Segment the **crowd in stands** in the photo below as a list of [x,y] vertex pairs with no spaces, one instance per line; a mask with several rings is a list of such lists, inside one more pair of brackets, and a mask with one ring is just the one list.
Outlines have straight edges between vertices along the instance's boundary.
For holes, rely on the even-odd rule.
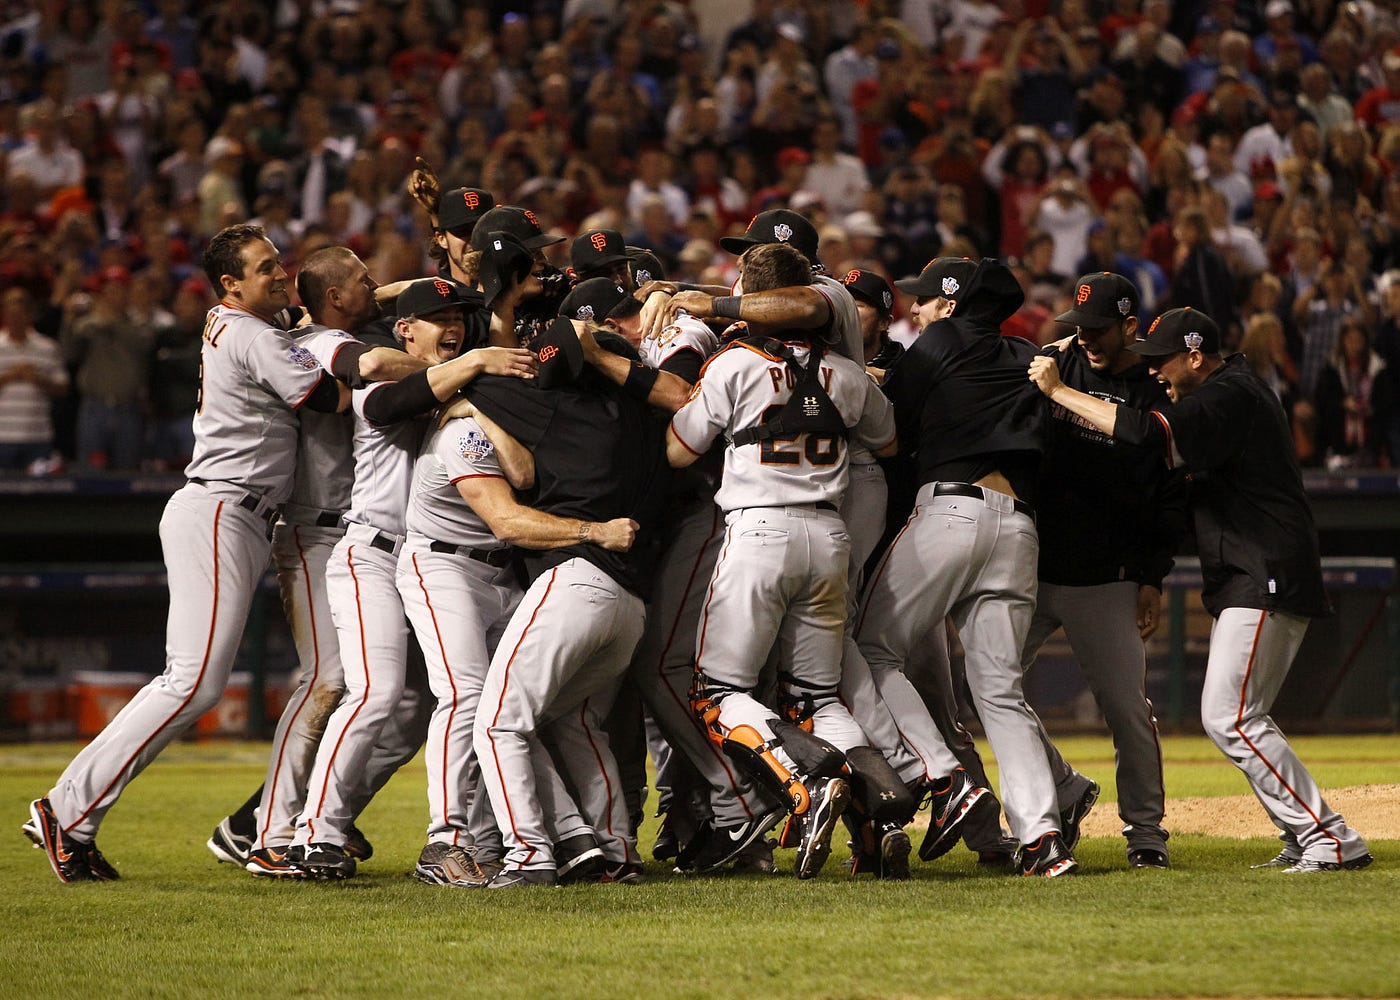
[[754,0],[745,21],[714,31],[705,4],[680,0],[240,0],[20,0],[0,5],[0,465],[12,469],[180,469],[190,447],[204,312],[215,299],[196,266],[206,239],[231,222],[263,224],[291,269],[314,248],[340,243],[357,250],[380,283],[432,273],[430,222],[404,188],[416,155],[432,163],[446,186],[482,186],[562,233],[609,227],[657,253],[676,280],[726,280],[733,262],[716,244],[760,210],[788,205],[817,224],[825,267],[910,275],[935,255],[998,256],[1011,262],[1028,299],[1004,329],[1043,343],[1066,333],[1051,318],[1067,308],[1079,273],[1117,270],[1140,287],[1144,325],[1169,306],[1205,309],[1289,406],[1303,463],[1334,468],[1400,463],[1400,24],[1394,5],[1376,0],[865,0]]

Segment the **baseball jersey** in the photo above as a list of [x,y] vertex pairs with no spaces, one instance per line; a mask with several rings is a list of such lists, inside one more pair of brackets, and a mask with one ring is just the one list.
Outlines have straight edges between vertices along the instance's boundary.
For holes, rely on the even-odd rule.
[[407,420],[384,426],[376,426],[364,414],[365,403],[370,397],[395,383],[380,382],[352,392],[352,410],[355,417],[353,446],[355,467],[350,507],[345,516],[346,521],[373,527],[400,536],[405,532],[405,506],[412,481],[414,463],[427,421],[423,418]]
[[674,323],[666,327],[655,336],[644,338],[638,347],[642,362],[653,369],[670,372],[693,384],[697,381],[703,364],[719,347],[719,338],[707,324],[689,315],[680,315]]
[[442,427],[428,430],[414,467],[412,487],[406,518],[407,530],[433,540],[482,549],[500,548],[501,544],[485,523],[463,499],[456,484],[465,479],[486,477],[504,479],[493,444],[477,422],[471,418],[455,418]]
[[1214,617],[1227,608],[1253,608],[1316,617],[1330,612],[1322,580],[1317,535],[1294,451],[1288,419],[1275,395],[1248,367],[1242,355],[1235,355],[1209,375],[1197,391],[1174,404],[1147,413],[1119,406],[1114,431],[1115,438],[1155,448],[1171,467],[1183,466],[1192,473],[1191,492],[1197,542],[1203,576],[1202,603]]
[[[842,437],[801,434],[735,447],[731,441],[735,432],[763,423],[766,414],[786,403],[792,394],[786,362],[744,341],[735,341],[708,362],[689,401],[673,417],[671,429],[686,448],[700,456],[722,432],[731,443],[725,453],[723,478],[715,502],[726,511],[747,507],[840,502],[848,480],[847,442]],[[877,452],[895,439],[893,409],[859,363],[830,353],[820,363],[821,379],[854,442]],[[805,363],[811,350],[804,342],[788,344],[799,361]]]
[[282,503],[290,496],[295,468],[298,425],[295,411],[308,399],[325,373],[310,351],[296,344],[289,335],[243,309],[221,303],[209,311],[203,335],[200,390],[193,425],[195,444],[193,456],[184,473],[188,478],[232,483],[275,503]]
[[[314,523],[320,511],[343,511],[349,506],[353,482],[352,442],[354,421],[350,414],[342,413],[324,413],[304,409],[298,413],[299,425],[296,468],[291,495],[283,508],[283,517],[290,523]],[[344,332],[313,324],[294,336],[294,343],[311,352],[326,371],[330,372],[335,350],[354,339]]]
[[[859,361],[864,357],[863,338],[859,316],[853,296],[842,282],[824,274],[813,272],[811,286],[827,300],[830,310],[830,318],[827,326],[812,333],[823,334],[837,352],[848,358]],[[732,294],[743,295],[742,280],[741,276],[731,287]]]

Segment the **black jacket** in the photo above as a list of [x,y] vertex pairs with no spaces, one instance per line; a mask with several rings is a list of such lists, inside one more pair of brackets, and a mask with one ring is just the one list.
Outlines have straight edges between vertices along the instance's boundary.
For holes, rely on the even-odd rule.
[[914,452],[920,485],[936,481],[973,482],[993,471],[1002,472],[1021,498],[1032,501],[1045,438],[1047,409],[1045,398],[1027,378],[1027,369],[1038,348],[1026,340],[1001,335],[999,325],[1020,307],[1024,297],[1012,273],[997,259],[984,259],[973,273],[951,317],[930,324],[891,370],[884,387],[894,406],[901,449]]
[[[1087,586],[1126,580],[1161,588],[1185,532],[1187,499],[1184,474],[1168,469],[1157,449],[1132,446],[1101,433],[1063,407],[1052,403],[1048,448],[1037,506],[1040,543],[1039,579],[1052,584]],[[1082,348],[1075,342],[1062,353],[1052,346],[1044,352],[1056,358],[1064,384],[1105,400],[1144,411],[1168,405],[1165,390],[1142,362],[1118,376],[1094,371]]]
[[1242,356],[1236,355],[1210,375],[1196,392],[1173,405],[1149,413],[1118,407],[1114,438],[1155,448],[1173,467],[1184,465],[1190,474],[1196,534],[1204,579],[1203,602],[1213,617],[1232,607],[1282,611],[1315,618],[1330,612],[1322,581],[1317,534],[1293,448],[1288,420],[1273,392],[1250,371]]

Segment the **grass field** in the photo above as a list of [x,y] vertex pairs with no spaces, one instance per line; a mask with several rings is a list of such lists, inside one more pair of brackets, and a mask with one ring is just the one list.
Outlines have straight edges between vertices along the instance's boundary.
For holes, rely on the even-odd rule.
[[[1400,988],[1400,840],[1371,840],[1377,862],[1365,872],[1310,877],[1248,870],[1277,850],[1270,838],[1173,837],[1171,871],[1128,871],[1120,838],[1086,838],[1077,852],[1085,874],[1049,882],[981,872],[961,848],[932,866],[915,863],[912,883],[878,884],[844,875],[839,847],[818,880],[801,884],[789,875],[684,880],[652,863],[647,884],[486,893],[430,888],[408,878],[426,820],[421,762],[399,774],[360,821],[377,852],[346,884],[267,884],[214,861],[203,845],[212,826],[262,779],[264,744],[217,743],[176,745],[128,790],[103,827],[100,845],[124,875],[120,883],[62,885],[18,831],[30,799],[46,790],[75,746],[0,747],[0,995],[20,997],[492,997],[756,998],[1397,996]],[[1300,738],[1295,744],[1324,786],[1400,782],[1400,738]],[[1169,796],[1239,795],[1245,781],[1204,739],[1180,737],[1165,741]],[[1098,809],[1112,812],[1112,749],[1105,739],[1065,739],[1066,756],[1106,784]],[[656,829],[651,819],[641,834],[645,852]]]

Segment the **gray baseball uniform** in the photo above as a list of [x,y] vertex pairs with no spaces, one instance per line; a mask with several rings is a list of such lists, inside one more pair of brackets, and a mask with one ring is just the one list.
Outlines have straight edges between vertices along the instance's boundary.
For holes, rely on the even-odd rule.
[[194,419],[195,453],[185,473],[190,482],[171,497],[159,526],[170,588],[166,671],[146,685],[65,770],[48,797],[65,834],[91,842],[105,814],[129,782],[173,740],[219,700],[226,685],[256,588],[268,564],[270,523],[291,492],[297,433],[296,413],[325,375],[314,358],[285,334],[245,310],[221,303],[210,311],[203,338],[201,394]]

